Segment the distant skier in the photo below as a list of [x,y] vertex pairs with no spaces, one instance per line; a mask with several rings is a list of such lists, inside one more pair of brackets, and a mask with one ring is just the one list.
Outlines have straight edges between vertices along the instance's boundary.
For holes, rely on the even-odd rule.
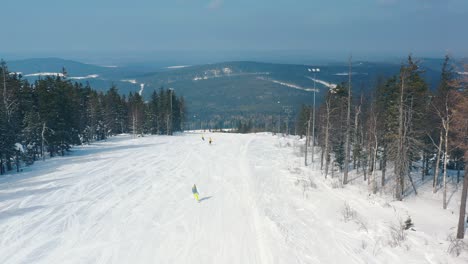
[[211,146],[212,141],[211,136],[209,139],[209,143]]
[[203,135],[202,134],[202,139],[204,142],[205,139]]
[[192,188],[192,192],[194,196],[197,201],[198,203],[199,201],[199,196],[197,188],[195,184],[194,184]]

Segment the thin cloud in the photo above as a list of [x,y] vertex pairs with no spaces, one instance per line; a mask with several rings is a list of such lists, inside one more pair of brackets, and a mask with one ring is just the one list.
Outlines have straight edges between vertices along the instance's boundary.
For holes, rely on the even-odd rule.
[[221,7],[223,3],[223,0],[211,0],[209,4],[208,3],[208,8],[211,9],[217,9]]

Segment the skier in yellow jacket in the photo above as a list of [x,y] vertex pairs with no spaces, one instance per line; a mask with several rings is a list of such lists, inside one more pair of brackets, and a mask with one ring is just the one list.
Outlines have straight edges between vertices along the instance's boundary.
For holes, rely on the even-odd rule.
[[192,192],[194,196],[197,201],[198,203],[199,201],[199,196],[197,188],[195,184],[194,184],[192,188]]

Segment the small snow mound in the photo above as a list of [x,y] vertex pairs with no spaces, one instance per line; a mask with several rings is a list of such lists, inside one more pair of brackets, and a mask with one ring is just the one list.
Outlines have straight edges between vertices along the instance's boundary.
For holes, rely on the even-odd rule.
[[15,150],[19,151],[23,153],[24,151],[23,145],[20,143],[15,143]]

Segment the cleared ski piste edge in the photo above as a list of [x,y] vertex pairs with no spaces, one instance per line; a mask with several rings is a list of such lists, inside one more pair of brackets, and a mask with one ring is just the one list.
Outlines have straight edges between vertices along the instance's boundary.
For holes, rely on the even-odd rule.
[[[130,135],[121,135],[98,143],[77,147],[67,156],[40,161],[18,173],[10,173],[0,178],[0,263],[289,263],[468,263],[468,252],[455,257],[447,252],[450,245],[449,237],[456,233],[460,195],[455,183],[449,182],[449,208],[442,210],[442,191],[432,195],[431,183],[419,181],[419,196],[410,195],[402,202],[394,201],[390,192],[391,186],[375,195],[370,195],[362,176],[350,175],[351,182],[341,189],[337,172],[333,178],[324,179],[317,162],[305,168],[302,152],[304,141],[296,137],[285,137],[264,133],[246,135],[193,131],[172,136],[147,136],[133,139]],[[406,239],[395,244],[391,229],[410,216],[414,225],[412,230],[405,231]],[[197,204],[191,193],[191,186],[195,183],[199,189],[201,202]],[[345,202],[348,206],[348,220],[344,216]],[[210,137],[214,140],[212,146],[206,141]]]

